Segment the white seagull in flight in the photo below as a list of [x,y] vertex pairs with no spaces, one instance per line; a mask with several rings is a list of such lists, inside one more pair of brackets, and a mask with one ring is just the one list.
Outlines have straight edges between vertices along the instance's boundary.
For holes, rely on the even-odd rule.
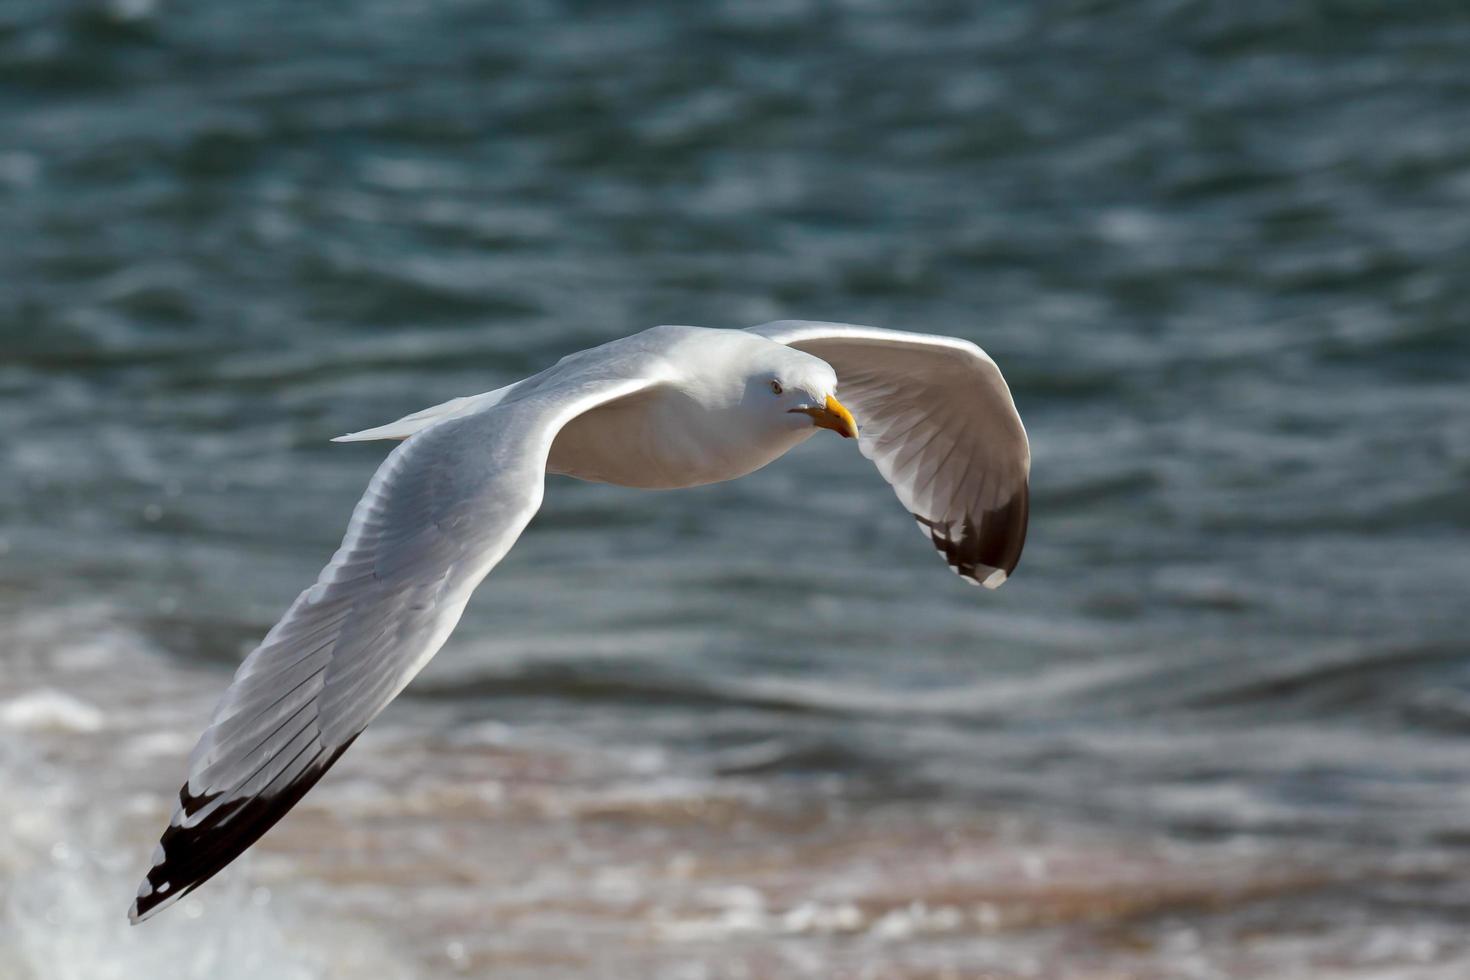
[[727,481],[763,467],[823,428],[854,438],[956,573],[973,583],[996,589],[1017,566],[1027,529],[1030,452],[1024,429],[999,368],[980,348],[964,340],[835,323],[783,320],[743,331],[664,325],[566,357],[545,371],[496,391],[449,401],[383,426],[339,437],[336,441],[401,440],[370,480],[333,558],[241,665],[189,759],[188,779],[129,913],[134,923],[153,916],[219,872],[287,813],[443,645],[477,586],[510,549],[541,504],[547,472],[628,487],[670,489]]

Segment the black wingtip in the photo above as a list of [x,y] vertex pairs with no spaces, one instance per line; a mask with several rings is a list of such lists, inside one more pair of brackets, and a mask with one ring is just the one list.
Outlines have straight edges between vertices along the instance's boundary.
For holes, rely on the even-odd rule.
[[956,522],[931,520],[917,514],[913,515],[955,572],[973,582],[991,588],[998,588],[1017,567],[1024,547],[1029,521],[1029,485],[1024,483],[1005,505],[979,514],[978,520],[969,515]]
[[221,802],[194,826],[186,826],[187,820],[216,802],[220,794],[192,795],[186,783],[179,792],[182,822],[166,828],[154,853],[154,865],[149,871],[129,911],[130,923],[141,923],[193,891],[231,863],[281,819],[314,786],[355,739],[355,735],[344,744],[314,760],[294,781],[277,792]]
[[1000,508],[985,513],[982,519],[978,554],[981,562],[1003,571],[1009,576],[1018,566],[1024,546],[1029,524],[1029,484],[1024,484],[1007,504]]

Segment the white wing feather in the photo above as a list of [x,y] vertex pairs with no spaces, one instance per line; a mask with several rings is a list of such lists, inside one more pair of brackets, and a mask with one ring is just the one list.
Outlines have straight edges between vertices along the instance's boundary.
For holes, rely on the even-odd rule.
[[354,511],[341,546],[312,587],[304,591],[241,666],[194,751],[177,808],[129,915],[135,922],[153,915],[221,870],[284,815],[440,648],[458,621],[472,591],[509,550],[541,504],[548,449],[560,428],[583,411],[655,385],[652,379],[558,378],[523,397],[433,423],[397,446],[380,467]]
[[1028,523],[1030,452],[1026,434],[1005,381],[994,361],[975,344],[955,338],[817,321],[780,321],[752,328],[752,332],[819,357],[832,366],[838,376],[838,396],[860,424],[859,450],[871,459],[953,570],[968,580],[994,589],[1003,583],[1019,562]]

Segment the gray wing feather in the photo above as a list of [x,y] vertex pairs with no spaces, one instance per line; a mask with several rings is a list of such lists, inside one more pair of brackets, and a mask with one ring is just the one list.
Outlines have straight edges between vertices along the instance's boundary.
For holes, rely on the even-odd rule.
[[541,503],[546,459],[554,436],[567,421],[590,408],[651,386],[653,378],[585,378],[589,372],[564,371],[555,384],[548,378],[527,396],[429,426],[399,445],[382,464],[356,506],[341,546],[313,585],[302,593],[242,664],[191,756],[188,780],[129,916],[136,922],[157,912],[217,873],[282,817],[439,649],[459,619],[472,591],[512,546]]
[[1005,381],[995,363],[975,344],[955,338],[817,321],[780,321],[753,328],[752,332],[819,357],[832,366],[838,376],[838,397],[859,421],[859,450],[871,459],[953,570],[971,582],[998,588],[1019,562],[1028,523],[1030,452],[1026,434]]

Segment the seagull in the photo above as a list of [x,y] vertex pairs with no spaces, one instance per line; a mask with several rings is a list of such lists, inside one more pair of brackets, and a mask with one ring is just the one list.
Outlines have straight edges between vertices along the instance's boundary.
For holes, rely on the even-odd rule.
[[823,428],[856,440],[954,572],[973,584],[997,589],[1017,567],[1027,530],[1030,451],[1024,428],[999,367],[981,348],[962,339],[837,323],[786,320],[744,330],[662,325],[564,358],[547,370],[497,390],[445,402],[382,426],[341,436],[333,441],[400,440],[370,480],[333,558],[241,664],[189,759],[187,779],[128,915],[134,924],[155,915],[221,871],[287,813],[444,644],[477,586],[509,550],[542,504],[546,473],[635,488],[674,489],[728,481],[762,468]]

